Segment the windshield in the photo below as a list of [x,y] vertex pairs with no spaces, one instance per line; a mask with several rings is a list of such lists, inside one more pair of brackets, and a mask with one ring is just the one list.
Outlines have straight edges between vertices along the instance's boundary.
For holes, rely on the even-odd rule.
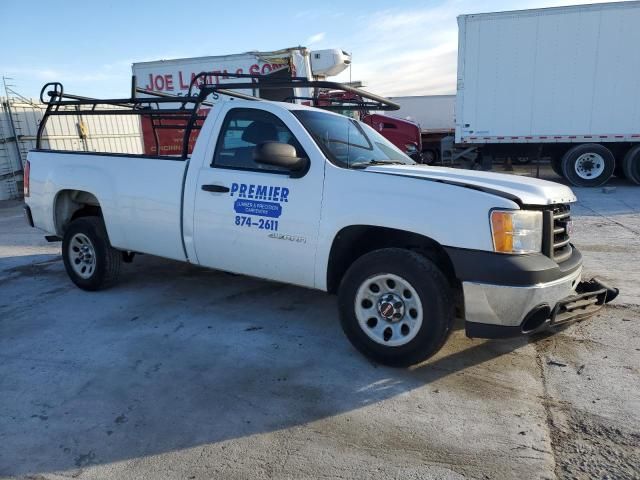
[[363,168],[370,165],[387,164],[403,164],[412,165],[416,163],[371,127],[347,117],[308,110],[295,110],[293,112],[303,125],[311,134],[315,141],[332,162],[339,166],[350,168]]

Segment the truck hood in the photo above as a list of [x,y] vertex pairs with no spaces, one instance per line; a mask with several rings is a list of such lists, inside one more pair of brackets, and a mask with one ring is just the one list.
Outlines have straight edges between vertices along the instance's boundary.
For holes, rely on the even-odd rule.
[[402,176],[444,183],[479,190],[530,205],[546,205],[575,202],[576,198],[572,190],[568,187],[559,183],[515,175],[441,167],[432,167],[424,165],[376,165],[365,168],[367,172]]

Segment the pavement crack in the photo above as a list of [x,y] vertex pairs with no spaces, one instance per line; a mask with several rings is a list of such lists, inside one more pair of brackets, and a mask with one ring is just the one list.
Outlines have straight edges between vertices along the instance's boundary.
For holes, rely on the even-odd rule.
[[546,420],[547,434],[551,448],[551,452],[544,452],[549,454],[553,460],[554,464],[554,471],[556,478],[558,478],[557,471],[558,465],[558,461],[556,457],[556,446],[554,443],[554,431],[555,425],[552,418],[550,400],[544,366],[544,362],[538,344],[534,343],[534,349],[536,353],[536,364],[538,368],[542,386],[542,404],[544,411]]

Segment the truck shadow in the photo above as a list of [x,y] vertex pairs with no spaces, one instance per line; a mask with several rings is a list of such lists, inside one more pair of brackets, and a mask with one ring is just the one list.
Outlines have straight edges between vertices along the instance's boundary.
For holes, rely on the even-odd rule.
[[121,286],[99,293],[82,292],[71,285],[60,262],[51,257],[34,266],[28,275],[12,276],[3,286],[3,295],[12,295],[0,301],[0,475],[24,475],[67,471],[223,442],[299,426],[345,414],[418,390],[425,403],[440,390],[450,395],[464,394],[465,384],[487,381],[487,371],[477,371],[525,345],[526,339],[498,342],[484,342],[466,339],[461,332],[455,332],[446,347],[432,360],[411,369],[392,369],[370,363],[352,348],[340,330],[334,298],[319,292],[200,269],[160,259],[144,258],[126,270]]

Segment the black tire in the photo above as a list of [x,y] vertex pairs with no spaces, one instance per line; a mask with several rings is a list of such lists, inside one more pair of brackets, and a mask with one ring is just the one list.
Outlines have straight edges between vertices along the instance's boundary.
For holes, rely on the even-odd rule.
[[431,165],[437,163],[438,159],[438,153],[436,150],[432,149],[427,149],[422,151],[422,163],[424,164]]
[[[64,234],[62,245],[62,255],[66,271],[73,283],[83,290],[94,291],[106,288],[114,284],[119,276],[123,253],[111,247],[102,217],[88,216],[73,220],[68,226]],[[73,255],[77,255],[72,244],[76,238],[82,238],[87,237],[94,251],[95,263],[91,274],[84,279],[71,263],[82,264],[78,257]]]
[[561,158],[556,157],[552,157],[550,163],[552,169],[554,173],[561,177],[564,177],[561,166]]
[[640,145],[636,145],[629,150],[626,154],[623,160],[622,165],[623,172],[625,177],[629,180],[639,185],[640,185]]
[[[615,159],[611,151],[602,145],[598,144],[582,144],[573,147],[566,152],[562,158],[561,165],[563,175],[572,185],[582,187],[596,187],[604,184],[613,174],[615,167]],[[587,157],[592,155],[593,159]]]
[[[338,293],[338,301],[342,328],[350,341],[362,354],[381,364],[397,367],[405,367],[424,361],[436,353],[442,346],[450,333],[454,318],[454,306],[453,297],[449,283],[444,275],[435,264],[424,256],[409,250],[394,248],[387,248],[368,253],[356,260],[350,267],[343,278]],[[360,287],[366,288],[365,283],[379,275],[394,275],[407,282],[417,295],[422,306],[422,322],[408,343],[396,346],[386,346],[370,337],[359,323],[356,313],[356,301]],[[383,319],[381,311],[374,304],[371,315],[376,315],[382,323],[382,327],[385,333],[392,323]],[[404,316],[398,320],[393,323],[401,326],[400,332],[404,327]],[[377,305],[387,293],[379,290],[380,298]],[[409,314],[409,308],[404,315]],[[402,336],[397,337],[402,341]]]

